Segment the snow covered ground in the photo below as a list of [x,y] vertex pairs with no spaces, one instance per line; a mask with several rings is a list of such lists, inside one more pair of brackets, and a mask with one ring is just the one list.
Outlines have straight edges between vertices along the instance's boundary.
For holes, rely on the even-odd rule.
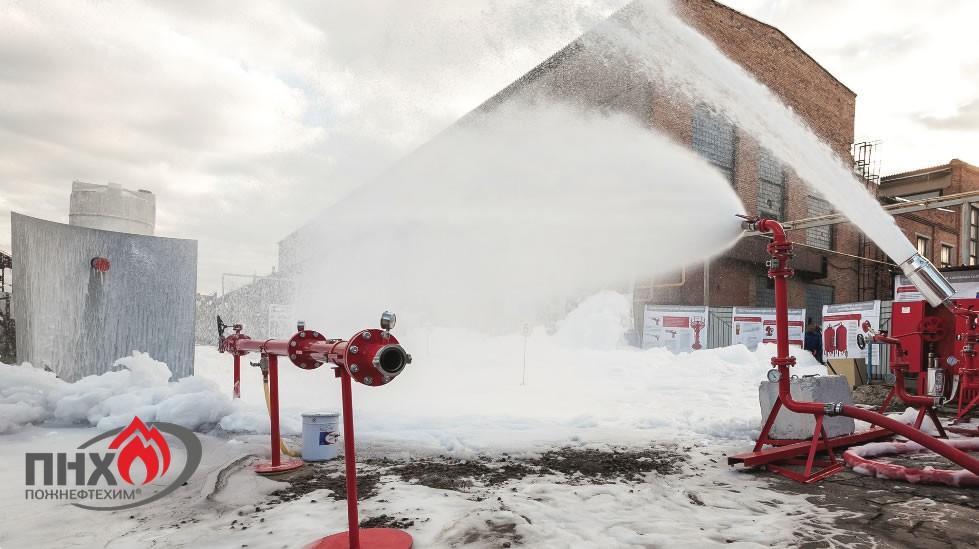
[[[362,502],[361,518],[384,514],[415,519],[409,530],[419,548],[463,545],[499,547],[499,540],[470,536],[490,523],[508,524],[527,547],[663,547],[728,545],[757,546],[788,544],[798,535],[833,536],[828,514],[801,498],[768,491],[764,480],[729,469],[723,455],[748,450],[759,429],[758,383],[765,377],[774,348],[766,345],[752,353],[742,346],[677,355],[658,349],[642,351],[624,346],[620,335],[629,315],[626,298],[607,292],[586,300],[550,333],[540,326],[527,337],[526,383],[522,385],[524,336],[490,337],[453,328],[409,329],[397,335],[416,360],[396,381],[382,388],[354,387],[358,447],[362,456],[409,460],[435,455],[464,459],[479,456],[533,456],[554,448],[648,448],[651,444],[677,446],[690,456],[678,475],[646,474],[644,480],[604,484],[570,483],[557,475],[533,476],[470,492],[435,489],[394,477],[382,477],[379,494]],[[189,545],[212,547],[296,547],[346,528],[345,504],[316,491],[269,508],[265,496],[282,483],[257,477],[247,465],[268,454],[268,424],[258,369],[244,366],[241,401],[231,402],[231,358],[208,348],[198,348],[195,377],[168,384],[165,366],[143,355],[122,359],[120,371],[67,384],[28,365],[0,367],[0,547],[164,547]],[[24,454],[28,451],[65,451],[101,431],[127,424],[135,413],[145,421],[171,421],[200,431],[205,459],[188,485],[160,501],[128,511],[94,513],[60,503],[24,500]],[[301,432],[301,411],[340,409],[339,385],[327,367],[307,372],[288,365],[281,368],[283,430],[289,435]],[[811,358],[800,352],[798,374],[824,372]]]

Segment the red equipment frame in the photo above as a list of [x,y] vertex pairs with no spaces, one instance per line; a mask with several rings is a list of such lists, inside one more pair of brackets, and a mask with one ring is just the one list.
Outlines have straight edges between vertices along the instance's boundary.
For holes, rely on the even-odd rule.
[[[918,375],[918,395],[924,395],[927,391],[927,371],[932,368],[944,369],[948,378],[958,376],[959,385],[956,393],[947,395],[947,401],[956,400],[957,412],[952,424],[960,422],[979,405],[979,370],[976,363],[976,357],[979,352],[979,334],[977,330],[977,313],[974,308],[979,307],[979,299],[957,299],[943,307],[933,307],[924,301],[895,303],[892,324],[892,332],[902,334],[893,337],[902,338],[902,348],[900,357],[896,347],[891,354],[893,362],[902,362],[909,364],[905,372]],[[946,362],[954,357],[956,362]]]
[[363,529],[359,527],[359,521],[357,499],[356,467],[353,416],[351,379],[346,367],[339,366],[335,369],[335,376],[341,380],[344,431],[344,455],[346,476],[348,531],[325,537],[307,546],[306,549],[359,549],[363,548],[384,549],[411,549],[414,539],[408,534],[400,530],[388,528],[373,528]]
[[240,323],[233,326],[234,333],[227,337],[223,336],[222,324],[219,318],[219,352],[227,352],[233,355],[234,361],[234,375],[233,398],[240,398],[240,369],[241,357],[250,352],[258,352],[268,364],[267,371],[263,370],[263,377],[267,377],[269,384],[269,401],[271,456],[271,461],[256,464],[252,467],[257,473],[265,475],[281,473],[297,469],[305,463],[300,459],[282,459],[280,441],[278,382],[278,354],[266,351],[266,344],[272,341],[253,340],[249,337],[241,333],[243,327]]
[[[843,466],[833,452],[833,448],[882,437],[892,433],[902,435],[943,456],[974,473],[979,474],[979,460],[919,430],[882,415],[839,402],[833,403],[802,402],[794,400],[791,394],[789,368],[795,364],[795,358],[789,355],[787,279],[795,273],[788,265],[792,255],[792,243],[787,240],[783,227],[777,221],[752,217],[740,216],[745,219],[745,229],[772,234],[772,241],[766,246],[771,256],[768,274],[775,281],[777,356],[772,358],[771,363],[779,372],[778,386],[779,394],[752,452],[727,458],[729,464],[743,463],[747,466],[761,466],[798,481],[806,483],[815,482],[842,470]],[[810,441],[762,450],[763,445],[772,444],[768,436],[778,411],[784,406],[789,411],[816,416],[816,426]],[[880,427],[864,433],[830,439],[823,428],[824,416],[845,415]],[[804,464],[803,473],[787,469],[785,465]],[[824,450],[830,459],[816,461],[816,453]],[[822,468],[814,471],[814,465]],[[798,456],[807,456],[801,461]]]
[[325,537],[307,547],[317,549],[410,549],[413,544],[412,537],[406,532],[388,528],[373,528],[363,529],[359,526],[351,378],[367,386],[380,386],[389,383],[411,362],[411,356],[407,354],[389,330],[394,324],[394,315],[385,314],[381,319],[384,330],[370,329],[359,332],[347,340],[327,339],[319,332],[306,330],[304,324],[299,324],[297,333],[288,340],[254,340],[241,333],[242,325],[235,324],[231,335],[224,337],[225,326],[218,317],[219,351],[234,355],[234,397],[240,396],[240,357],[250,352],[258,352],[269,364],[271,437],[273,450],[271,464],[260,464],[254,468],[258,473],[277,473],[297,468],[304,463],[300,460],[280,462],[277,365],[279,356],[286,356],[297,366],[304,369],[315,369],[327,362],[334,364],[335,376],[341,380],[343,426],[348,516],[348,531]]
[[890,364],[890,368],[895,377],[894,385],[879,409],[879,413],[884,414],[895,395],[905,404],[919,406],[919,412],[913,425],[915,429],[920,429],[926,415],[931,418],[939,433],[939,438],[949,438],[935,411],[934,407],[940,405],[937,398],[921,395],[912,395],[907,392],[905,386],[905,374],[911,366],[903,358],[905,354],[899,339],[878,334],[873,337],[875,341],[895,346],[893,355],[898,359]]

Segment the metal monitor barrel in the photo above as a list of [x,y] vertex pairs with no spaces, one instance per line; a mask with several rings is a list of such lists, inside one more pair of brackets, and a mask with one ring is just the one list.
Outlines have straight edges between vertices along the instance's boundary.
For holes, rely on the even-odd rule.
[[933,264],[918,252],[900,264],[901,271],[908,279],[922,294],[925,299],[931,306],[936,307],[944,304],[956,293],[952,286]]

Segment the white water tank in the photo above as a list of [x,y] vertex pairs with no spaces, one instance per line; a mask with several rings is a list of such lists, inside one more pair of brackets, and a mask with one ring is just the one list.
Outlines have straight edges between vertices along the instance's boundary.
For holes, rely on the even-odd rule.
[[143,235],[153,235],[155,226],[155,194],[146,190],[133,191],[124,189],[120,185],[112,183],[105,185],[92,184],[74,180],[70,199],[69,224],[82,227]]

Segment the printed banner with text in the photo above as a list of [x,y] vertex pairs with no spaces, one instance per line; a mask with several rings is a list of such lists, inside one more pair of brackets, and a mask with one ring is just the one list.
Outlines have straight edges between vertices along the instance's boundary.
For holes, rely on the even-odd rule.
[[879,329],[881,304],[879,300],[864,302],[844,304],[824,305],[822,326],[823,334],[823,359],[852,358],[867,358],[867,352],[866,345],[874,333]]
[[701,306],[657,305],[646,305],[644,317],[642,341],[642,348],[664,347],[675,353],[686,352],[706,348],[707,336],[708,308]]
[[[967,270],[965,271],[954,271],[942,273],[955,290],[954,298],[969,299],[979,298],[979,270]],[[918,289],[903,275],[895,275],[895,281],[894,285],[895,291],[894,301],[904,302],[913,301],[921,301],[925,299]]]
[[[755,350],[759,343],[776,343],[776,312],[774,308],[733,307],[731,344],[744,344],[751,350]],[[802,346],[804,341],[805,319],[806,309],[788,309],[788,329],[790,345]]]

